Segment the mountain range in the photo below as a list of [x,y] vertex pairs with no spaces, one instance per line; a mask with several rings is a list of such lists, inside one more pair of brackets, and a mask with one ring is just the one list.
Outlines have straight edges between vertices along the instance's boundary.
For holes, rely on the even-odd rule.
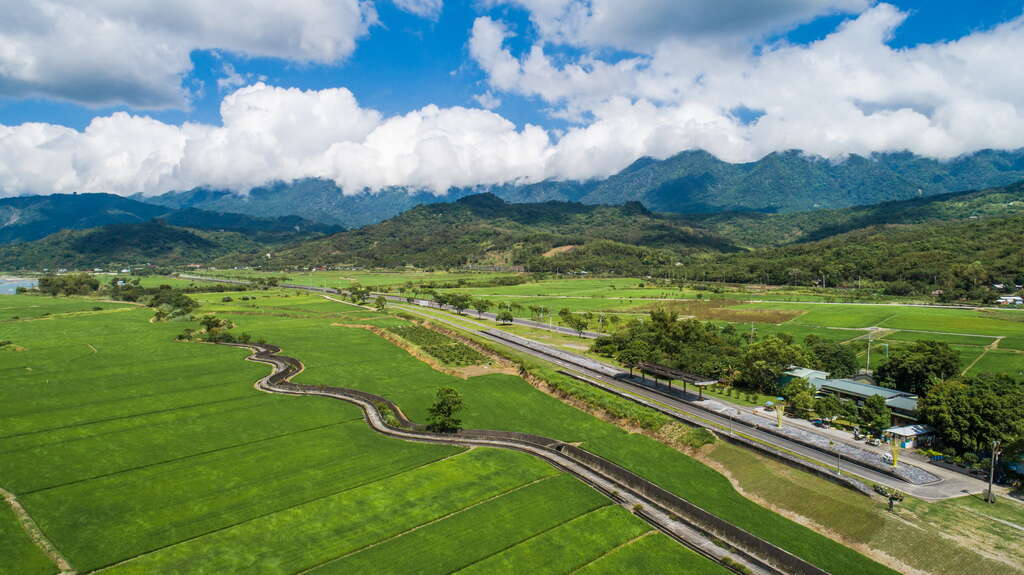
[[382,221],[418,205],[453,201],[471,194],[489,192],[511,203],[526,203],[550,201],[578,202],[590,205],[614,205],[636,200],[652,211],[679,213],[712,213],[732,211],[779,213],[839,208],[1006,185],[1024,179],[1024,150],[1008,151],[985,150],[944,162],[904,153],[873,154],[867,157],[852,154],[843,161],[832,161],[795,151],[772,153],[754,162],[732,164],[703,151],[686,151],[661,161],[644,157],[610,178],[590,181],[548,181],[522,185],[512,184],[451,189],[442,195],[399,188],[346,194],[331,181],[308,179],[256,188],[245,194],[202,188],[133,199],[175,209],[190,207],[213,211],[240,213],[262,218],[295,215],[314,221],[342,226],[351,229]]
[[274,244],[292,241],[313,235],[340,232],[341,226],[316,222],[292,215],[264,218],[235,213],[225,213],[188,207],[175,209],[110,194],[56,194],[47,196],[26,196],[0,199],[0,244],[33,241],[63,230],[78,230],[113,224],[138,223],[159,219],[168,224],[195,229],[244,232],[257,242]]

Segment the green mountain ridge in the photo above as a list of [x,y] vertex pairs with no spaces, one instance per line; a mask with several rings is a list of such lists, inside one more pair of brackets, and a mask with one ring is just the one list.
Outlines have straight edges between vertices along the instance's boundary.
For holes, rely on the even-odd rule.
[[257,241],[268,243],[292,241],[313,235],[340,232],[340,226],[314,222],[295,216],[260,218],[234,213],[223,213],[189,207],[175,209],[151,204],[111,194],[56,194],[47,196],[26,196],[0,199],[0,244],[33,241],[63,230],[86,229],[112,224],[137,223],[158,219],[177,226],[201,229],[246,232],[254,235]]
[[688,271],[692,276],[731,282],[760,282],[810,285],[822,280],[828,285],[855,285],[866,280],[901,284],[891,293],[924,293],[935,287],[958,291],[960,295],[976,290],[987,290],[989,283],[1021,284],[1024,280],[1024,214],[1006,216],[904,224],[881,224],[846,232],[819,240],[730,254],[697,262]]
[[680,221],[692,226],[706,228],[741,245],[754,248],[820,240],[855,230],[886,224],[910,224],[1024,214],[1024,181],[1003,187],[942,194],[920,198],[893,201],[867,206],[777,214],[753,212],[729,212],[714,214],[688,214],[679,216]]
[[303,265],[346,264],[387,267],[410,265],[422,267],[444,267],[474,264],[526,265],[532,269],[565,268],[597,264],[601,254],[617,254],[615,265],[606,264],[591,271],[604,271],[649,261],[651,265],[671,264],[689,253],[735,251],[732,244],[704,230],[693,228],[652,212],[636,202],[618,206],[587,206],[579,203],[557,202],[510,204],[492,194],[477,194],[451,203],[418,206],[398,216],[378,224],[288,246],[273,254],[271,265]]
[[0,252],[0,269],[12,270],[25,269],[37,270],[48,269],[85,269],[97,267],[112,269],[128,266],[149,264],[161,266],[211,262],[220,257],[245,253],[257,253],[264,249],[263,245],[238,232],[198,230],[171,226],[158,221],[114,224],[84,230],[65,230],[36,241],[6,245]]
[[657,212],[688,213],[710,213],[737,211],[779,213],[858,206],[1010,184],[1024,179],[1024,150],[1004,151],[985,150],[946,161],[933,160],[908,153],[880,153],[867,156],[851,155],[842,161],[833,161],[795,151],[771,153],[754,162],[731,164],[703,151],[686,151],[662,160],[643,157],[610,178],[586,181],[546,181],[530,184],[511,184],[450,189],[444,196],[400,187],[346,194],[331,181],[308,179],[253,188],[247,195],[201,188],[136,199],[173,208],[194,207],[216,211],[243,213],[259,217],[298,215],[311,220],[353,228],[380,222],[418,205],[448,202],[480,192],[490,192],[507,201],[516,203],[567,201],[593,205],[614,205],[636,200]]

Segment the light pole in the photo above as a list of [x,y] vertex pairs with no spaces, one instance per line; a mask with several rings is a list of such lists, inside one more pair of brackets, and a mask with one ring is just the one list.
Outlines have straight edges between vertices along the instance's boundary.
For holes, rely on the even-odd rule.
[[871,372],[871,362],[870,358],[871,354],[871,350],[872,336],[873,332],[869,328],[867,348],[867,352],[866,357],[867,357],[866,366],[866,372],[869,373]]
[[994,471],[999,452],[1000,440],[997,439],[992,441],[992,451],[990,459],[990,471],[989,486],[986,501],[991,504],[995,502],[993,491],[994,475]]

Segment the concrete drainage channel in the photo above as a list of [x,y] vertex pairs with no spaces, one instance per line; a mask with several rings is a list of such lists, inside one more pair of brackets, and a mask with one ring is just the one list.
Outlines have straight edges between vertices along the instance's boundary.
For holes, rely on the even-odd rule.
[[[735,572],[763,575],[829,575],[825,571],[774,545],[706,511],[686,500],[623,468],[588,451],[555,439],[524,433],[489,430],[465,430],[452,434],[433,433],[408,420],[397,405],[383,397],[357,390],[334,387],[294,384],[289,379],[302,371],[303,365],[296,359],[280,354],[280,347],[263,344],[221,344],[249,349],[252,353],[247,359],[273,366],[272,373],[256,382],[256,388],[271,393],[322,396],[342,400],[359,406],[364,412],[367,423],[373,430],[388,436],[409,441],[446,444],[468,447],[478,446],[521,451],[537,457],[585,482],[689,548]],[[396,425],[389,424],[381,409],[392,410]]]

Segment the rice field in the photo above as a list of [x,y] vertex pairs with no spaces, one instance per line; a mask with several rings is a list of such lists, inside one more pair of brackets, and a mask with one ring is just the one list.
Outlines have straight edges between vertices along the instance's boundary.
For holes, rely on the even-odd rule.
[[[402,442],[378,435],[367,428],[357,407],[333,400],[267,395],[251,387],[267,367],[242,361],[245,350],[173,341],[189,322],[150,323],[151,309],[113,304],[124,311],[92,310],[89,301],[3,295],[0,308],[75,311],[32,319],[0,321],[0,338],[18,342],[18,350],[0,349],[0,485],[15,493],[41,529],[78,572],[290,573],[311,568],[327,572],[363,565],[390,572],[408,570],[405,561],[421,556],[419,572],[438,573],[466,568],[512,549],[548,549],[561,543],[550,539],[577,524],[609,535],[589,541],[584,558],[594,560],[652,529],[645,523],[580,482],[522,453]],[[409,364],[426,369],[418,373],[399,368],[403,374],[436,376],[422,385],[407,382],[425,397],[452,378],[435,372],[369,331],[331,326],[336,323],[402,323],[396,318],[302,294],[279,290],[253,293],[257,299],[223,301],[223,294],[201,294],[205,309],[239,323],[237,329],[284,340],[286,352],[301,356],[308,370],[299,378],[337,385],[352,357],[368,363],[354,371],[357,377],[382,377],[380,365]],[[0,573],[56,573],[7,508],[0,512]],[[678,560],[714,565],[657,532],[646,538],[663,539]],[[341,335],[368,337],[377,345],[367,348],[357,339]],[[321,352],[302,357],[305,347]],[[666,562],[667,572],[682,572]]]

